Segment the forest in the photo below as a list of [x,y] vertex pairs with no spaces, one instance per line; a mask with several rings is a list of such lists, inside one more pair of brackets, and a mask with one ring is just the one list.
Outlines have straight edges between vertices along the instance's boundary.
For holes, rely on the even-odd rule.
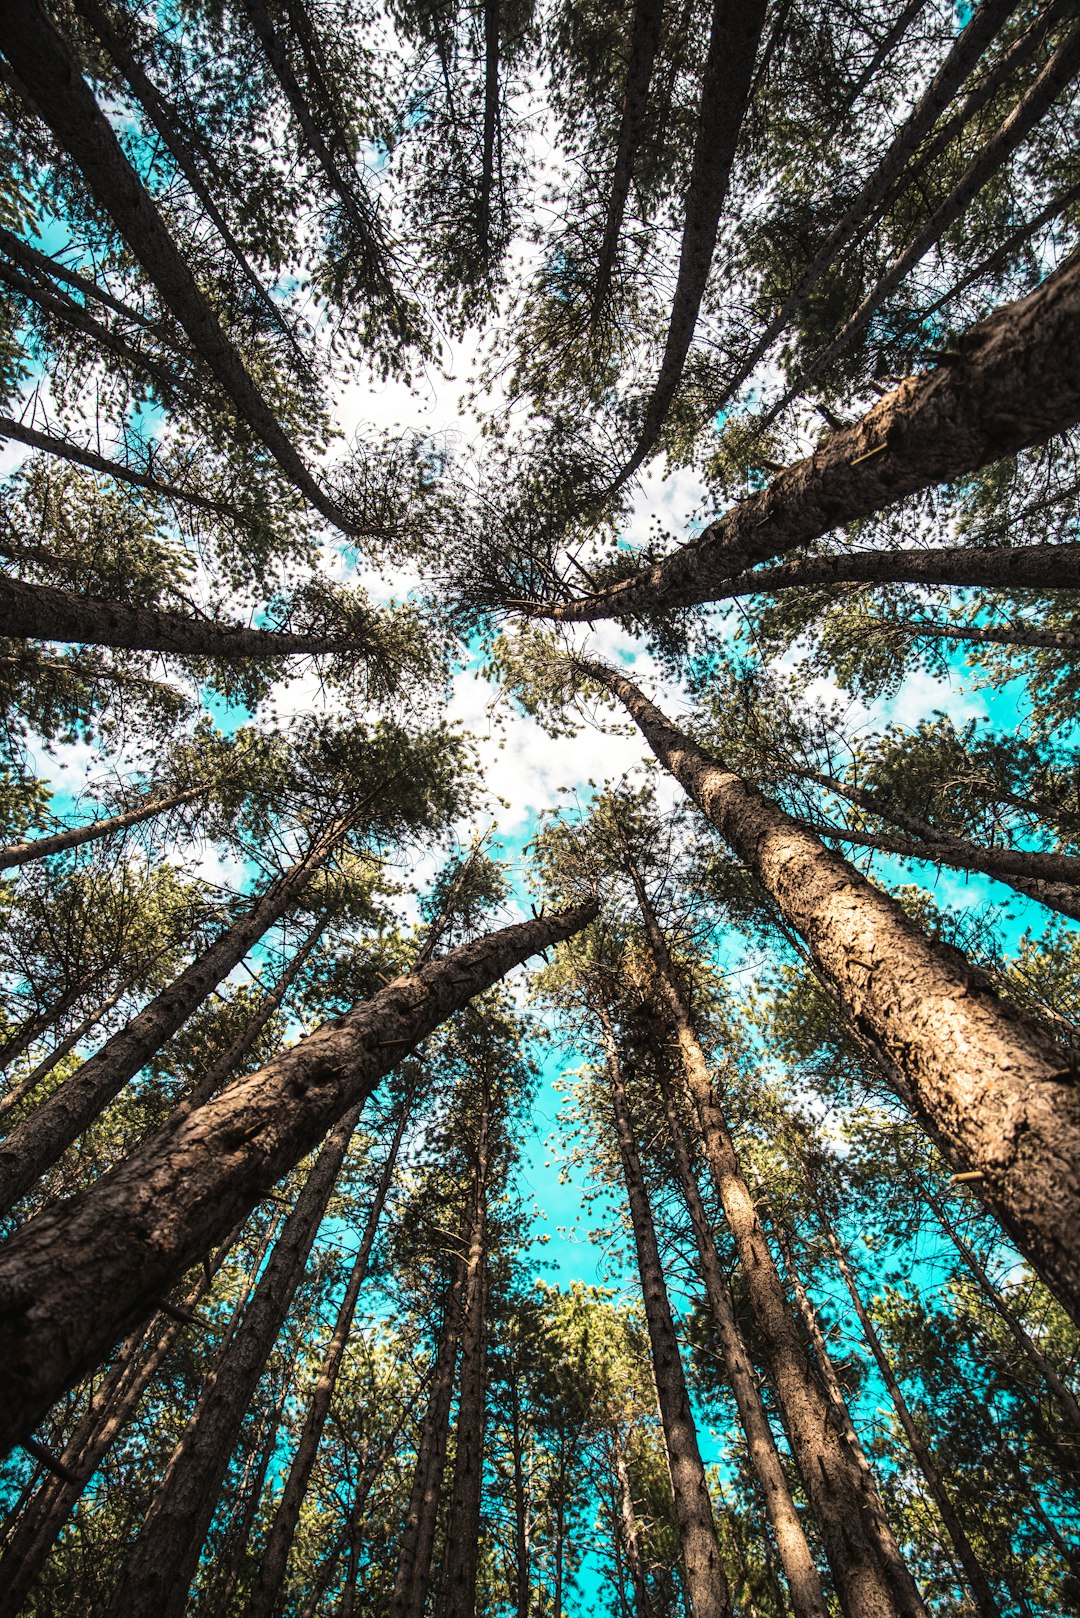
[[0,43],[0,1618],[1079,1618],[1080,1589],[1080,0],[3,0]]

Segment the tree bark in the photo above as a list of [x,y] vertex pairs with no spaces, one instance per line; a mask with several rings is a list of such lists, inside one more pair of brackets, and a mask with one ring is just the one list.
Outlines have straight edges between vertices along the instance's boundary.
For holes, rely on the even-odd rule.
[[617,1140],[631,1216],[637,1262],[651,1348],[652,1367],[663,1428],[673,1494],[675,1522],[693,1618],[731,1618],[731,1602],[718,1541],[712,1505],[687,1392],[678,1343],[663,1274],[648,1195],[643,1177],[611,1018],[605,1007],[597,1012],[602,1028]]
[[749,101],[755,59],[766,15],[765,0],[713,0],[708,54],[703,77],[690,179],[686,200],[678,275],[660,370],[646,407],[638,443],[608,492],[621,488],[643,463],[656,444],[682,376],[712,264],[720,216],[728,190],[738,139]]
[[484,265],[491,262],[490,241],[500,127],[500,0],[484,0],[484,102],[482,142],[481,177],[478,204],[479,230],[479,248]]
[[765,489],[741,502],[691,542],[627,580],[575,601],[536,604],[535,613],[561,621],[585,622],[608,617],[631,617],[724,597],[728,582],[750,567],[884,509],[911,494],[950,480],[1040,442],[1074,424],[1080,415],[1080,252],[1076,252],[1026,298],[1001,308],[958,340],[957,357],[922,376],[911,376],[854,424],[835,431],[815,453],[783,470]]
[[0,1249],[0,1449],[33,1432],[44,1411],[79,1375],[101,1361],[114,1343],[144,1320],[164,1291],[319,1142],[328,1129],[442,1021],[527,958],[571,936],[595,917],[597,906],[590,904],[560,914],[540,916],[493,932],[394,982],[343,1017],[327,1023],[254,1073],[240,1077],[202,1107],[170,1123],[86,1192],[42,1212]]
[[213,1597],[215,1611],[223,1614],[229,1612],[240,1579],[254,1524],[260,1506],[267,1473],[275,1452],[289,1387],[287,1377],[270,1412],[258,1461],[253,1474],[244,1480],[242,1511],[237,1521],[230,1523],[228,1534],[219,1554],[224,1558],[222,1578]]
[[648,96],[656,54],[660,40],[664,0],[635,0],[622,107],[607,205],[604,230],[598,257],[590,313],[590,324],[595,329],[608,297],[637,154],[644,132]]
[[658,1075],[682,1193],[691,1217],[699,1259],[699,1266],[721,1347],[727,1383],[735,1399],[749,1457],[760,1487],[789,1588],[795,1618],[826,1618],[827,1611],[819,1577],[789,1489],[743,1336],[738,1325],[734,1304],[706,1214],[676,1104],[661,1059]]
[[123,319],[146,330],[156,337],[162,337],[161,324],[150,319],[136,309],[110,294],[108,290],[74,270],[59,260],[39,251],[18,235],[0,226],[0,249],[32,276],[46,276],[50,282],[71,286],[86,298],[107,307]]
[[348,1341],[360,1290],[365,1278],[381,1215],[388,1195],[408,1115],[410,1096],[402,1103],[395,1132],[336,1317],[333,1331],[324,1351],[321,1366],[311,1394],[301,1433],[275,1514],[260,1555],[258,1569],[245,1610],[246,1618],[274,1618],[284,1581],[287,1562]]
[[243,917],[219,936],[217,940],[40,1105],[0,1144],[0,1211],[10,1210],[204,1001],[257,942],[295,903],[348,828],[339,820],[328,833],[314,839],[305,854],[263,893]]
[[660,760],[773,897],[782,914],[835,984],[858,1025],[866,1029],[900,1070],[917,1104],[958,1168],[981,1173],[979,1188],[1018,1246],[1073,1316],[1080,1316],[1080,1254],[1074,1236],[1080,1213],[1080,1093],[1067,1055],[1005,1003],[959,952],[929,941],[893,901],[791,819],[783,810],[684,735],[625,677],[601,664],[576,665],[621,700]]
[[700,1128],[705,1155],[746,1278],[751,1307],[761,1334],[767,1368],[775,1388],[793,1454],[823,1541],[844,1618],[927,1618],[926,1609],[864,1474],[829,1418],[829,1405],[807,1362],[783,1287],[712,1083],[683,988],[639,876],[632,872],[654,963],[656,992],[674,1031],[686,1085]]
[[363,650],[363,642],[338,635],[314,635],[270,631],[219,623],[157,608],[134,606],[24,581],[6,575],[0,576],[0,635],[21,639],[37,639],[204,657],[269,659],[297,654],[313,656],[327,653]]
[[22,89],[84,177],[95,202],[108,216],[240,417],[270,453],[288,479],[324,517],[347,534],[355,527],[317,482],[268,405],[173,240],[153,200],[126,157],[67,44],[38,0],[11,0],[4,11],[0,45]]
[[635,1618],[651,1618],[651,1604],[649,1600],[647,1578],[642,1555],[636,1515],[625,1456],[619,1440],[616,1436],[613,1440],[613,1465],[618,1503],[618,1522],[633,1592]]
[[4,1118],[29,1095],[49,1075],[64,1056],[74,1049],[90,1030],[115,1007],[131,987],[130,983],[125,983],[93,1008],[70,1033],[65,1036],[32,1070],[25,1078],[11,1088],[0,1100],[0,1121]]
[[1072,631],[1018,624],[1006,626],[980,626],[964,624],[935,624],[903,620],[890,622],[882,626],[888,634],[898,632],[912,639],[944,639],[979,645],[987,644],[1036,649],[1060,650],[1080,654],[1080,634]]
[[145,803],[124,813],[100,819],[90,824],[27,840],[0,848],[0,870],[14,867],[101,839],[144,822],[175,807],[206,795],[214,783],[204,783],[193,788]]
[[984,550],[958,547],[917,550],[851,552],[819,557],[798,558],[784,564],[739,575],[726,584],[717,586],[716,600],[728,600],[743,596],[778,594],[786,589],[851,585],[906,584],[1010,591],[1028,589],[1043,593],[1080,587],[1080,545],[1058,544],[992,548]]
[[187,1594],[217,1503],[220,1489],[244,1417],[293,1300],[362,1109],[362,1101],[353,1105],[328,1136],[280,1233],[241,1324],[226,1345],[208,1379],[184,1435],[175,1450],[127,1560],[108,1611],[111,1618],[181,1618],[187,1607]]
[[848,1290],[867,1345],[883,1380],[917,1466],[923,1477],[962,1569],[978,1618],[1000,1618],[1000,1611],[981,1563],[960,1521],[944,1480],[911,1412],[876,1329],[866,1309],[845,1252],[820,1204],[816,1202],[826,1239]]

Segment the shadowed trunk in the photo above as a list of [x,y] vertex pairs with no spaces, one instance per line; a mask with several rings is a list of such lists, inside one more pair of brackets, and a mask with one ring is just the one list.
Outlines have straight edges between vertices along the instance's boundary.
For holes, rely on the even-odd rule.
[[184,1434],[172,1456],[125,1566],[109,1608],[110,1618],[180,1618],[187,1608],[187,1594],[241,1425],[296,1292],[359,1117],[363,1102],[354,1105],[328,1136],[281,1231],[243,1319],[221,1352]]
[[720,216],[727,194],[738,141],[749,99],[755,59],[765,19],[765,0],[713,0],[709,48],[703,77],[690,179],[686,199],[678,275],[660,370],[646,407],[639,439],[629,459],[619,473],[609,493],[621,487],[643,463],[656,444],[682,376],[712,264]]
[[1031,589],[1041,593],[1080,588],[1080,546],[1068,543],[976,549],[962,547],[918,550],[848,552],[831,556],[798,558],[784,564],[743,574],[717,587],[717,601],[752,595],[778,594],[786,589],[855,584],[901,584],[998,589],[1004,591]]
[[1046,439],[1074,424],[1080,415],[1080,252],[1076,252],[1026,298],[1001,308],[958,340],[955,358],[924,375],[909,377],[854,424],[832,432],[821,449],[778,474],[764,490],[748,497],[693,540],[631,578],[584,598],[535,607],[536,614],[565,622],[634,616],[726,597],[728,582],[749,568],[884,509],[913,493],[950,481]]
[[769,1373],[777,1395],[793,1455],[820,1532],[844,1618],[927,1618],[926,1609],[881,1511],[877,1493],[829,1419],[829,1404],[808,1362],[752,1196],[746,1182],[695,1031],[689,1005],[639,876],[631,871],[649,940],[658,997],[673,1026],[686,1085],[701,1131],[705,1157],[734,1240]]
[[796,1618],[827,1618],[820,1579],[794,1505],[743,1336],[738,1325],[735,1307],[702,1201],[676,1103],[661,1062],[658,1071],[670,1138],[673,1146],[680,1185],[692,1222],[699,1258],[699,1266],[720,1343],[727,1382],[736,1402],[749,1458],[758,1481],[786,1577]]
[[604,231],[598,258],[590,312],[590,324],[595,327],[608,297],[637,154],[644,131],[649,88],[660,39],[664,0],[636,0],[630,41],[621,115],[607,206]]
[[681,1558],[693,1618],[729,1618],[731,1606],[710,1498],[688,1395],[646,1188],[640,1162],[616,1042],[609,1013],[603,1007],[597,1012],[602,1027],[617,1139],[630,1210],[641,1289],[649,1335],[653,1373],[665,1439]]
[[203,784],[141,805],[126,812],[98,820],[90,824],[27,840],[0,848],[0,870],[14,867],[107,837],[153,818],[175,807],[203,796],[211,790],[212,782]]
[[28,582],[0,575],[0,635],[13,637],[220,658],[272,658],[296,654],[312,655],[362,650],[364,641],[339,635],[307,635],[263,630],[219,623],[166,610],[134,606]]
[[253,1526],[260,1506],[267,1473],[274,1456],[290,1383],[286,1376],[265,1425],[265,1433],[257,1463],[252,1474],[245,1477],[242,1490],[243,1504],[239,1517],[230,1522],[219,1553],[219,1583],[213,1595],[214,1611],[228,1613],[247,1558]]
[[479,248],[484,264],[490,262],[489,243],[499,140],[500,88],[499,76],[500,60],[500,0],[484,0],[484,100],[481,177],[478,204],[479,232]]
[[78,1376],[102,1360],[114,1343],[145,1319],[162,1293],[321,1140],[328,1129],[439,1024],[526,959],[575,933],[597,913],[594,903],[559,914],[542,916],[495,931],[388,985],[373,998],[315,1031],[253,1074],[243,1075],[193,1113],[172,1121],[87,1191],[39,1214],[0,1249],[0,1448],[32,1432],[48,1407]]
[[24,1079],[10,1089],[0,1100],[0,1121],[26,1098],[53,1070],[62,1058],[75,1048],[90,1030],[117,1005],[131,987],[130,983],[125,983],[93,1008]]
[[642,1554],[636,1516],[625,1455],[616,1437],[613,1441],[613,1465],[618,1503],[618,1524],[633,1592],[635,1618],[651,1618],[651,1604],[649,1600],[647,1579]]
[[1068,1056],[1003,1000],[959,952],[928,940],[896,903],[767,798],[673,726],[630,680],[605,666],[581,662],[576,666],[619,698],[638,725],[652,750],[775,900],[784,919],[805,942],[851,1012],[900,1070],[913,1098],[957,1168],[980,1174],[979,1190],[1019,1247],[1068,1310],[1080,1316],[1080,1253],[1074,1237],[1080,1214],[1080,1097]]
[[323,516],[346,533],[353,526],[315,479],[270,408],[181,255],[152,198],[128,160],[65,41],[38,0],[8,0],[0,27],[0,45],[23,91],[81,173],[95,202],[108,216],[242,420],[260,440],[288,478]]
[[388,1195],[409,1110],[410,1096],[402,1103],[395,1132],[336,1317],[333,1331],[324,1351],[321,1366],[311,1394],[302,1429],[281,1496],[259,1558],[259,1565],[245,1611],[248,1618],[274,1618],[283,1585],[290,1551],[346,1349],[360,1290],[365,1278],[381,1215]]
[[252,905],[245,916],[225,932],[93,1056],[80,1066],[0,1144],[0,1210],[8,1211],[35,1183],[183,1024],[296,901],[348,829],[341,820],[311,844],[307,852]]
[[1025,648],[1059,650],[1080,653],[1080,633],[1072,631],[1019,623],[1007,626],[981,626],[962,624],[932,624],[914,621],[890,621],[882,627],[889,633],[898,632],[912,639],[946,639],[968,644],[1014,646]]

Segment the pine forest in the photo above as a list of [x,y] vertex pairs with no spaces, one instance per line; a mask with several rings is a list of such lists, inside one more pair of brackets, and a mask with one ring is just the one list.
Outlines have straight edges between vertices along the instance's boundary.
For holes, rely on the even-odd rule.
[[0,62],[0,1618],[1080,1618],[1080,0],[2,0]]

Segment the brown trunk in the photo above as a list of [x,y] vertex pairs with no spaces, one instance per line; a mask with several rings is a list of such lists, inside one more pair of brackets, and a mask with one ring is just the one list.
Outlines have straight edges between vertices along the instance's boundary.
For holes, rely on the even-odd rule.
[[728,582],[753,565],[812,542],[838,528],[885,509],[912,493],[949,481],[1043,441],[1080,418],[1080,253],[1074,253],[1029,296],[998,310],[959,339],[955,358],[922,376],[911,376],[854,424],[835,431],[815,453],[780,472],[764,490],[742,501],[694,540],[627,580],[573,602],[544,603],[540,614],[563,622],[634,616],[725,597]]
[[123,985],[102,1001],[34,1067],[28,1075],[5,1094],[0,1101],[0,1119],[2,1119],[26,1098],[53,1070],[60,1060],[79,1044],[91,1029],[118,1004],[131,987],[129,983]]
[[513,1372],[506,1380],[511,1413],[511,1439],[513,1472],[515,1576],[510,1596],[517,1618],[529,1618],[531,1607],[531,1560],[530,1481],[526,1468],[524,1451],[525,1437],[522,1425],[518,1385]]
[[0,226],[0,248],[34,278],[47,277],[46,286],[58,282],[76,289],[86,298],[107,307],[122,318],[148,331],[158,337],[162,336],[161,323],[149,319],[139,311],[111,295],[106,289],[83,276],[61,261],[41,252],[16,234]]
[[967,588],[980,587],[1005,591],[1029,589],[1044,593],[1080,587],[1080,546],[1068,543],[990,548],[983,550],[962,547],[918,550],[862,551],[796,559],[788,563],[740,575],[717,587],[716,599],[734,599],[739,596],[777,594],[786,589],[827,587],[835,585],[908,583],[915,585]]
[[937,1465],[908,1406],[883,1345],[865,1306],[847,1257],[820,1203],[815,1202],[825,1235],[849,1293],[866,1342],[885,1385],[917,1466],[922,1474],[960,1564],[976,1611],[983,1618],[1000,1618],[1000,1612],[979,1559],[961,1523]]
[[998,627],[984,627],[967,624],[934,624],[912,621],[896,621],[884,626],[887,633],[899,632],[913,639],[943,639],[978,645],[983,644],[1080,652],[1080,634],[1071,631],[1018,624]]
[[867,1487],[867,1480],[829,1419],[829,1405],[807,1361],[755,1204],[744,1177],[695,1032],[687,999],[639,877],[633,873],[656,971],[656,988],[675,1034],[686,1084],[700,1126],[705,1156],[731,1232],[747,1284],[751,1308],[762,1337],[762,1349],[779,1403],[795,1461],[820,1531],[845,1618],[927,1618],[925,1608],[891,1534],[884,1532]]
[[622,486],[643,463],[656,444],[682,376],[712,264],[721,211],[726,198],[739,137],[748,104],[756,55],[765,19],[765,0],[713,0],[708,54],[703,77],[690,179],[686,200],[679,267],[663,355],[655,387],[647,403],[639,439],[629,459],[612,485],[612,491]]
[[734,1304],[705,1211],[678,1111],[661,1059],[658,1071],[670,1137],[673,1144],[680,1185],[691,1217],[699,1258],[699,1266],[720,1343],[727,1383],[736,1401],[748,1455],[762,1493],[786,1577],[796,1618],[826,1618],[827,1613],[820,1580],[786,1480],[743,1336],[738,1325]]
[[286,1377],[266,1423],[265,1435],[253,1474],[244,1481],[242,1511],[238,1520],[231,1524],[219,1556],[219,1573],[223,1575],[213,1596],[214,1610],[223,1614],[229,1612],[244,1566],[254,1524],[261,1502],[267,1472],[274,1455],[290,1382]]
[[651,1618],[651,1604],[649,1600],[647,1580],[641,1549],[636,1516],[625,1456],[618,1439],[613,1438],[613,1464],[618,1503],[618,1527],[624,1550],[633,1592],[635,1618]]
[[493,197],[495,188],[499,129],[500,95],[499,69],[500,65],[500,0],[484,0],[484,38],[485,56],[481,178],[478,202],[479,232],[478,250],[485,265],[491,261],[490,242]]
[[354,1105],[328,1136],[281,1231],[241,1324],[225,1345],[209,1377],[186,1430],[173,1455],[127,1560],[109,1610],[110,1618],[179,1618],[186,1611],[188,1588],[217,1504],[220,1488],[245,1415],[292,1302],[358,1120],[362,1102]]
[[314,840],[305,855],[265,891],[244,917],[226,931],[176,979],[78,1069],[0,1144],[0,1209],[7,1212],[36,1182],[204,1001],[257,942],[296,901],[348,828],[340,822]]
[[679,731],[625,677],[601,665],[577,665],[622,700],[656,754],[775,900],[786,922],[801,937],[852,1013],[902,1073],[917,1106],[959,1170],[980,1173],[979,1189],[1025,1255],[1070,1312],[1080,1315],[1080,1253],[1074,1236],[1080,1213],[1080,1095],[1067,1056],[1005,1003],[959,952],[929,941],[894,902],[755,789]]
[[130,164],[64,40],[38,0],[8,0],[0,27],[0,44],[21,89],[83,175],[94,201],[113,221],[119,233],[235,409],[291,481],[323,516],[347,534],[353,525],[319,485],[275,417],[176,246],[154,202]]
[[491,1160],[491,1098],[485,1086],[476,1142],[475,1187],[463,1295],[459,1388],[454,1469],[443,1568],[442,1609],[444,1618],[474,1618],[479,1557],[486,1390],[487,1228],[488,1183]]
[[396,980],[346,1015],[324,1025],[254,1073],[240,1077],[204,1106],[170,1123],[92,1188],[37,1216],[0,1249],[0,1450],[32,1432],[49,1406],[78,1376],[102,1360],[114,1343],[144,1320],[165,1290],[321,1140],[328,1129],[441,1022],[530,956],[573,935],[596,916],[595,903],[502,928]]
[[274,1618],[284,1581],[287,1561],[344,1356],[361,1287],[364,1282],[381,1215],[388,1195],[409,1110],[410,1095],[401,1105],[398,1122],[335,1321],[311,1395],[304,1422],[281,1497],[259,1558],[259,1566],[245,1610],[247,1618]]
[[9,845],[0,849],[0,871],[95,841],[144,822],[177,806],[203,796],[211,790],[211,782],[146,803],[124,813],[104,818],[87,825]]
[[603,1007],[598,1013],[602,1028],[617,1139],[631,1217],[638,1268],[650,1342],[652,1364],[673,1493],[675,1523],[693,1618],[729,1618],[731,1606],[697,1434],[688,1398],[678,1342],[659,1255],[648,1194],[641,1168],[611,1017]]
[[40,1035],[60,1021],[91,987],[96,979],[104,975],[105,967],[86,972],[73,984],[64,989],[50,1005],[41,1008],[23,1020],[0,1046],[0,1071],[6,1070],[16,1060],[31,1048]]
[[161,481],[132,467],[105,457],[65,439],[43,433],[11,418],[0,415],[0,439],[12,439],[38,451],[49,454],[139,488],[165,499],[179,501],[218,516],[241,523],[244,518],[224,503]]
[[34,584],[5,575],[0,578],[0,634],[17,639],[35,639],[224,659],[277,657],[363,650],[363,641],[334,636],[271,631],[219,623],[170,611],[85,596],[52,586]]
[[635,0],[621,115],[607,205],[604,230],[598,258],[589,321],[595,329],[608,297],[637,154],[644,131],[649,89],[662,26],[663,0]]

